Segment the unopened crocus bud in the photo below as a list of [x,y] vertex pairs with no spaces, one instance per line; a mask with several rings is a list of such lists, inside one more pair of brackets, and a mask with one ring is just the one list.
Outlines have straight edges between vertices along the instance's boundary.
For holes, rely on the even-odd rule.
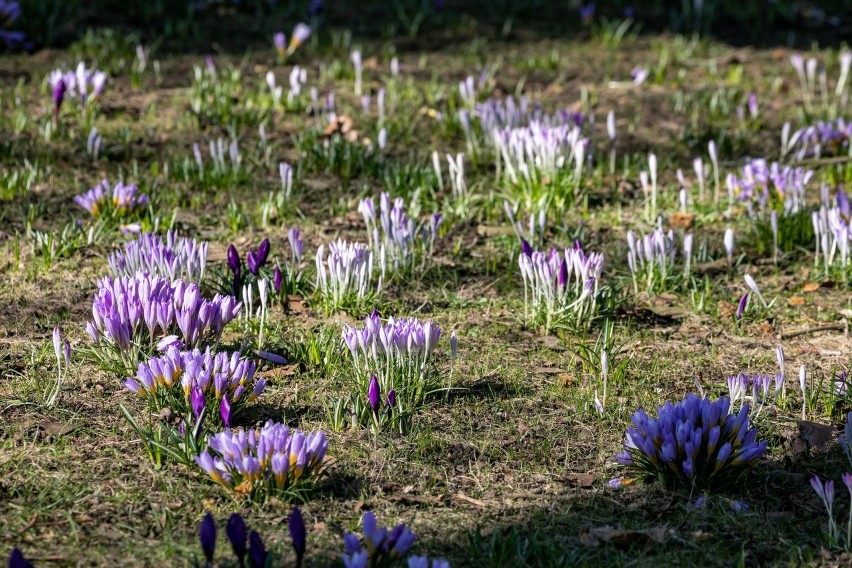
[[71,349],[69,341],[66,338],[63,345],[63,352],[65,361],[66,369],[70,366]]
[[523,254],[529,257],[531,257],[533,253],[533,250],[531,246],[526,240],[522,238],[521,241],[521,250]]
[[377,415],[381,404],[380,393],[380,387],[376,375],[372,375],[370,381],[368,392],[368,401],[373,413]]
[[24,556],[22,552],[16,547],[12,549],[12,551],[10,555],[8,564],[9,568],[33,568],[33,564],[28,561]]
[[266,551],[265,546],[259,534],[255,531],[251,531],[249,538],[249,555],[252,563],[257,567],[265,566],[267,554]]
[[58,363],[61,359],[61,339],[60,330],[58,326],[54,327],[52,335],[54,348],[55,352],[55,356]]
[[806,373],[805,366],[801,364],[799,372],[799,377],[800,387],[804,397],[806,394],[806,389],[807,385],[806,382]]
[[776,357],[782,374],[786,373],[785,372],[785,358],[783,349],[780,345],[776,347]]
[[223,395],[221,400],[220,409],[220,414],[223,423],[225,427],[230,427],[231,415],[231,405],[228,399],[227,395]]
[[216,537],[216,529],[215,522],[211,514],[207,512],[202,520],[199,531],[199,538],[202,550],[208,563],[212,563],[215,551]]
[[233,274],[237,274],[240,270],[241,262],[238,251],[234,245],[230,244],[227,250],[227,255],[229,267]]
[[735,315],[736,321],[740,321],[742,318],[746,309],[748,300],[748,293],[745,293],[741,298],[738,305]]
[[276,50],[279,56],[282,57],[285,55],[287,47],[286,37],[283,32],[278,32],[274,34],[273,40]]
[[261,265],[258,261],[256,252],[250,250],[247,254],[246,260],[250,273],[256,276]]
[[203,411],[206,405],[205,398],[203,392],[200,387],[196,386],[192,389],[190,398],[191,402],[192,411],[195,418],[198,419]]
[[451,354],[452,359],[456,359],[458,351],[457,346],[457,338],[456,333],[457,332],[453,331],[450,338]]
[[282,281],[282,275],[280,267],[276,266],[273,276],[273,284],[276,294],[280,294]]
[[242,517],[237,513],[233,513],[230,517],[227,524],[226,531],[227,536],[230,542],[235,555],[239,560],[242,567],[244,559],[247,549],[247,532],[245,523]]
[[734,233],[731,228],[727,228],[724,235],[724,245],[729,264],[732,260],[734,249]]
[[394,408],[396,405],[396,396],[395,391],[394,389],[390,389],[386,397],[386,406],[390,408]]
[[306,547],[306,530],[304,520],[298,507],[294,507],[289,519],[288,526],[289,532],[292,540],[292,544],[297,557],[297,566],[301,566]]
[[63,78],[59,78],[54,85],[53,92],[54,108],[58,117],[58,112],[64,100],[65,95],[67,91],[67,86],[65,81]]
[[611,142],[615,143],[616,137],[616,124],[614,112],[610,111],[607,116],[607,120],[606,124],[607,130],[607,134]]
[[261,243],[257,250],[257,257],[258,269],[264,265],[267,261],[270,250],[270,244],[268,238],[265,238]]
[[287,50],[288,54],[293,52],[309,38],[311,34],[311,27],[303,23],[298,23],[294,28],[291,37],[290,43]]

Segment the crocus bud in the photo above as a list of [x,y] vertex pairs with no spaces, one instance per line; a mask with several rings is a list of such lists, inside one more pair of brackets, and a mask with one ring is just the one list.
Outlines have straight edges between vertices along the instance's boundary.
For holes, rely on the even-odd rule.
[[304,520],[298,507],[295,507],[291,513],[288,524],[289,532],[293,542],[293,547],[297,557],[297,566],[301,566],[306,547],[306,530]]
[[61,339],[60,330],[58,326],[54,327],[52,335],[54,348],[55,352],[55,356],[58,363],[61,359]]
[[276,50],[279,56],[283,57],[285,55],[287,46],[286,37],[283,32],[278,32],[274,34],[273,39]]
[[806,374],[805,365],[800,366],[799,376],[800,387],[804,397],[806,394],[806,386],[807,388],[806,379]]
[[65,361],[66,369],[70,366],[70,362],[71,352],[69,340],[65,339],[63,346],[63,352]]
[[371,408],[377,416],[381,403],[380,396],[380,387],[376,375],[372,375],[368,391],[368,401]]
[[53,93],[54,107],[57,114],[64,100],[65,95],[67,91],[67,86],[63,78],[59,78],[54,86]]
[[16,547],[12,549],[12,551],[10,555],[8,564],[9,568],[33,568],[33,565],[28,561],[26,559],[21,551]]
[[230,244],[227,250],[228,263],[230,269],[233,274],[238,274],[240,270],[241,262],[238,252],[233,244]]
[[395,391],[394,389],[390,389],[386,397],[386,406],[392,409],[396,406],[396,396]]
[[257,275],[260,264],[258,260],[257,256],[255,252],[250,250],[247,254],[247,258],[246,259],[249,270],[252,275]]
[[202,550],[208,563],[212,563],[215,551],[216,537],[216,529],[215,522],[211,514],[207,512],[202,520],[199,531],[199,537]]
[[724,245],[726,252],[727,257],[729,262],[731,262],[734,250],[734,233],[731,228],[727,228],[724,235]]
[[521,241],[521,250],[523,254],[529,257],[531,257],[533,253],[533,250],[531,246],[526,240],[522,238]]
[[458,351],[457,346],[457,338],[456,333],[457,332],[453,331],[450,338],[451,354],[452,359],[456,359]]
[[227,395],[223,395],[221,400],[220,409],[220,415],[222,419],[223,423],[225,427],[230,427],[231,413],[231,405],[228,399]]
[[200,419],[199,418],[205,407],[206,403],[204,395],[202,390],[197,386],[192,389],[190,398],[191,400],[191,405],[193,413],[196,419]]
[[230,517],[226,529],[226,533],[235,555],[239,560],[242,567],[247,548],[247,532],[245,523],[242,517],[237,513],[233,513]]
[[614,112],[610,111],[607,116],[607,120],[606,124],[608,137],[609,137],[610,141],[614,143],[616,139],[616,124]]
[[276,294],[280,294],[282,281],[282,274],[280,268],[276,266],[273,277],[273,284]]
[[265,566],[267,556],[265,546],[259,534],[255,531],[251,531],[249,538],[249,554],[251,561],[255,566],[260,567]]
[[785,358],[782,346],[776,346],[776,357],[782,374],[786,373],[785,372]]
[[262,267],[266,263],[270,250],[270,244],[268,238],[265,238],[261,243],[257,250],[257,258],[258,268]]
[[748,293],[745,293],[741,298],[738,305],[735,316],[736,321],[740,321],[742,318],[747,305],[748,299]]

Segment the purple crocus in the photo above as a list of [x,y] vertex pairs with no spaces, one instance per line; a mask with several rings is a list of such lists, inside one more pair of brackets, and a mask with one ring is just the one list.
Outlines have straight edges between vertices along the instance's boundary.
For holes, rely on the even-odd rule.
[[199,536],[201,547],[208,565],[212,563],[214,555],[216,542],[216,529],[215,522],[211,514],[208,511],[203,518],[199,530]]
[[288,54],[293,52],[311,36],[311,28],[309,25],[300,22],[294,27],[289,45],[287,49]]
[[230,517],[226,529],[226,533],[235,555],[240,560],[240,566],[243,566],[245,556],[247,549],[247,532],[245,523],[242,517],[237,513],[233,513]]
[[230,269],[233,274],[238,274],[240,270],[241,262],[238,252],[236,248],[233,244],[229,244],[227,251],[228,264]]
[[283,32],[278,32],[274,34],[273,40],[275,47],[279,57],[283,57],[285,55],[287,46],[286,37]]
[[306,548],[306,530],[304,520],[298,507],[294,507],[289,519],[288,526],[290,535],[292,539],[292,544],[297,557],[297,567],[301,567],[303,558]]
[[521,241],[521,249],[522,253],[528,257],[531,257],[533,253],[533,250],[530,244],[526,240],[522,238]]
[[253,275],[257,275],[260,265],[257,259],[257,254],[253,250],[248,251],[246,259],[249,270]]
[[227,396],[223,394],[220,407],[220,413],[223,423],[226,427],[230,427],[231,411],[231,404]]
[[276,294],[280,294],[282,281],[282,275],[280,267],[276,266],[273,276],[273,284]]
[[206,403],[203,391],[199,386],[194,386],[191,392],[191,405],[194,416],[198,420],[205,407]]
[[376,375],[372,375],[370,381],[368,392],[368,401],[373,413],[377,416],[381,405],[380,392],[380,387]]
[[265,567],[266,557],[267,556],[265,546],[259,534],[255,531],[251,531],[249,538],[249,555],[252,563],[257,567]]
[[396,394],[394,389],[390,389],[386,397],[386,406],[392,409],[396,406]]
[[21,551],[17,547],[13,548],[9,558],[8,564],[9,568],[33,568],[33,566],[30,562],[26,560]]
[[59,111],[64,100],[67,89],[66,83],[63,77],[59,77],[53,87],[54,113],[54,119],[58,124],[59,118]]
[[257,252],[257,261],[260,267],[261,266],[266,263],[270,250],[270,244],[268,238],[265,238],[258,247]]
[[738,304],[738,306],[735,314],[735,318],[738,323],[741,320],[744,314],[745,310],[747,306],[749,294],[746,292],[741,298]]

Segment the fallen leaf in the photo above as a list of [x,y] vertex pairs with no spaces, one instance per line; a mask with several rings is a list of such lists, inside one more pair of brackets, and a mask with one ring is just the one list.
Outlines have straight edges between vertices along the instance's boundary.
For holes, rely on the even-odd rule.
[[835,441],[837,430],[832,426],[803,420],[797,422],[799,430],[799,437],[806,442],[810,449],[821,450],[825,450]]
[[573,474],[566,477],[567,484],[578,487],[587,488],[593,487],[594,483],[597,479],[597,474]]
[[799,306],[805,304],[805,299],[801,297],[791,297],[789,300],[790,305],[795,306]]
[[803,289],[804,292],[807,293],[813,292],[819,289],[821,285],[817,282],[809,282],[804,284]]
[[664,526],[647,529],[617,529],[609,526],[599,527],[594,527],[581,531],[579,535],[580,542],[587,546],[598,546],[601,544],[612,544],[617,547],[624,547],[636,544],[645,544],[652,543],[663,544],[666,540],[666,536],[668,532],[668,525],[662,525]]
[[670,216],[669,223],[672,228],[689,229],[694,225],[695,217],[696,217],[694,213],[676,212]]
[[564,370],[556,367],[536,367],[534,372],[538,374],[560,374],[564,373]]

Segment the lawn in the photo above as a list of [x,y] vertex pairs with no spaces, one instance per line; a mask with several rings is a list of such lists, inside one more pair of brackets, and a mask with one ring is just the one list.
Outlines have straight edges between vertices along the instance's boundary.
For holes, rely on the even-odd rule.
[[[440,566],[433,558],[458,566],[838,566],[850,563],[852,464],[844,430],[852,404],[845,373],[850,369],[850,207],[846,193],[852,180],[850,109],[850,9],[831,3],[684,3],[658,0],[635,10],[621,3],[459,2],[295,2],[24,2],[18,16],[0,1],[5,27],[25,34],[0,41],[0,274],[0,558],[17,549],[35,566],[204,566],[208,512],[218,528],[213,564],[237,567],[225,527],[234,512],[264,541],[266,566]],[[722,443],[713,443],[708,409],[679,416],[681,425],[698,424],[695,444],[670,423],[673,437],[623,455],[628,428],[646,429],[640,408],[652,419],[697,401],[691,395],[719,402]],[[381,527],[403,524],[417,536],[411,547],[378,542],[362,518],[374,515]],[[282,458],[229,459],[251,429]],[[833,479],[833,511],[813,488]],[[297,506],[307,533],[304,554],[298,545]],[[370,558],[351,547],[361,538]]]

